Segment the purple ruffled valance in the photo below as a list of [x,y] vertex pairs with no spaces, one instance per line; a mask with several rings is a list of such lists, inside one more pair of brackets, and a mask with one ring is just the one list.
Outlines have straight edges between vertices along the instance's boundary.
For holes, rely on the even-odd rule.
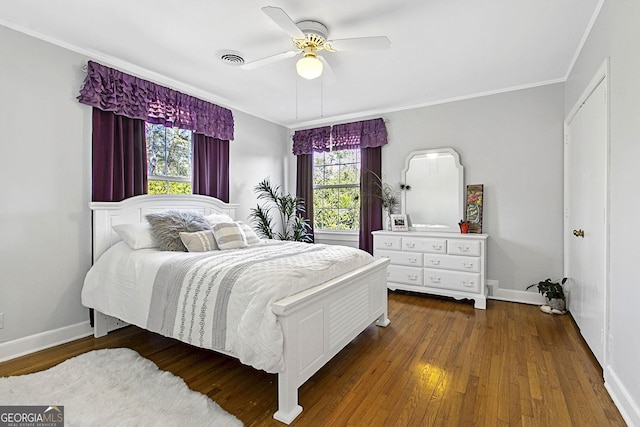
[[297,155],[304,154],[310,154],[313,152],[323,152],[333,150],[368,148],[380,147],[388,143],[386,127],[383,118],[369,120],[335,125],[332,127],[326,127],[295,131],[293,138],[293,154]]
[[293,155],[311,154],[313,152],[323,152],[330,151],[330,145],[331,129],[330,125],[325,127],[295,131],[293,138]]
[[161,124],[168,127],[176,127],[189,130],[223,140],[234,140],[234,120],[231,110],[216,105],[165,87],[102,65],[89,60],[87,73],[83,87],[78,98],[79,102],[92,106],[104,111],[110,111],[115,114],[137,119],[141,119],[154,124]]

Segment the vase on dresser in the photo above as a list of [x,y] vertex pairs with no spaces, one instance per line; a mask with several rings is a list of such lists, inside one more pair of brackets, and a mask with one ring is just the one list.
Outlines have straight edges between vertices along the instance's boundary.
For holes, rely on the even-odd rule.
[[391,219],[391,210],[389,209],[384,209],[383,212],[383,230],[387,231],[391,231],[392,230]]

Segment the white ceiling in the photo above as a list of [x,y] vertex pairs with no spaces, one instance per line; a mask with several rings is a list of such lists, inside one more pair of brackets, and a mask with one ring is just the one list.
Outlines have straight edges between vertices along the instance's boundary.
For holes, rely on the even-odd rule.
[[[296,0],[179,0],[113,0],[109,1],[65,0],[1,0],[0,24],[25,32],[87,55],[96,61],[158,82],[227,107],[239,110],[291,128],[365,117],[408,108],[565,80],[577,53],[603,0],[326,0],[313,2]],[[247,62],[292,49],[291,39],[260,10],[265,5],[277,6],[285,10],[294,21],[311,20],[320,21],[328,27],[330,39],[386,35],[392,43],[389,50],[377,52],[349,52],[323,53],[339,80],[330,85],[320,79],[308,81],[296,76],[294,57],[253,70],[246,70],[219,61],[220,52],[228,50],[240,52]]]

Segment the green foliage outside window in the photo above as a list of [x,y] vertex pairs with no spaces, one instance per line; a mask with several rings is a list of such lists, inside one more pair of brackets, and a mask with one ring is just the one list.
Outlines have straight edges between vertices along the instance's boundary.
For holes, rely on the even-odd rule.
[[192,131],[175,128],[168,128],[164,126],[147,123],[145,128],[146,136],[148,175],[148,194],[191,194],[191,139]]
[[341,150],[332,152],[314,153],[314,202],[314,228],[329,230],[359,230],[359,210],[360,154],[359,150]]
[[148,180],[148,194],[192,194],[191,186],[192,185],[188,182],[166,181],[152,180]]

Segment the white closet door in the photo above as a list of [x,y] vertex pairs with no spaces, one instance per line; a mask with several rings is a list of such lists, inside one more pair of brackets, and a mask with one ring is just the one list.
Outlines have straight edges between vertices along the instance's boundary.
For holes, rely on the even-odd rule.
[[567,142],[565,150],[567,170],[565,189],[567,203],[565,221],[565,231],[568,235],[565,239],[565,274],[569,278],[570,300],[569,308],[578,325],[583,336],[599,363],[604,367],[605,351],[605,339],[608,309],[607,258],[607,188],[608,132],[607,83],[605,75],[590,93],[582,105],[567,124]]

